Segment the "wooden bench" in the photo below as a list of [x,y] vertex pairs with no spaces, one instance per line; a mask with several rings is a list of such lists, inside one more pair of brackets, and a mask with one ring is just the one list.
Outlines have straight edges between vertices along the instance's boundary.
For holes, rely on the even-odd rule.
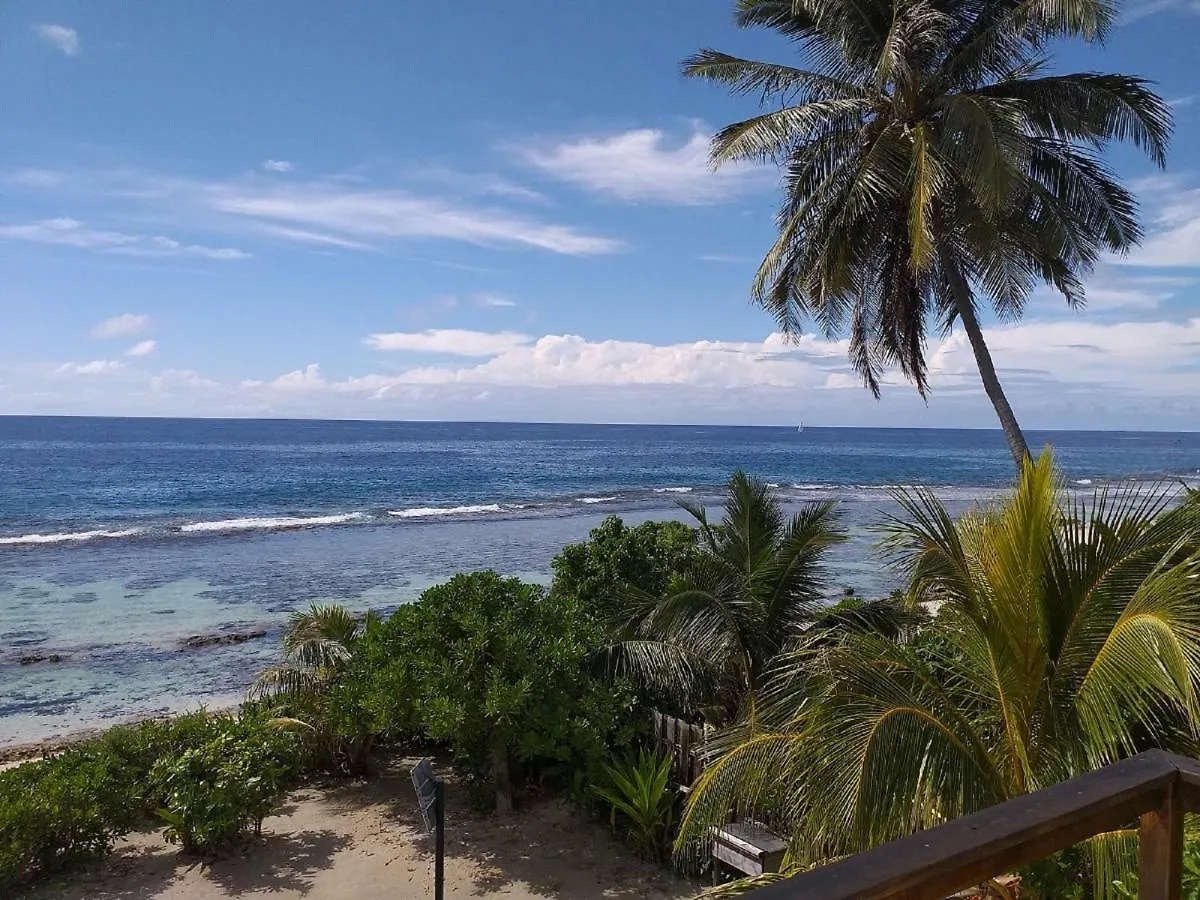
[[768,872],[778,872],[787,848],[787,842],[761,825],[753,822],[728,823],[714,829],[711,853],[715,860],[747,875],[756,876]]

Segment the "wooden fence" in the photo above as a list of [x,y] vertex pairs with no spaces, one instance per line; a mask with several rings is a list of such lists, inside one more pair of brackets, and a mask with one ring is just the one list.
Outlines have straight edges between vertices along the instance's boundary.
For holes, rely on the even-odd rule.
[[657,751],[672,758],[672,774],[674,782],[688,789],[703,769],[702,749],[704,738],[703,728],[680,719],[665,715],[655,710],[653,716],[654,743]]

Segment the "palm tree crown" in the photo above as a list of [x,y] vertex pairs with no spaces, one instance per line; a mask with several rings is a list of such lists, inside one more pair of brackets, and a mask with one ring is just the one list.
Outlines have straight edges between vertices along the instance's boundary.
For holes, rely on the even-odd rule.
[[1124,253],[1141,238],[1134,200],[1098,155],[1109,142],[1130,140],[1162,166],[1171,128],[1168,106],[1139,79],[1123,75],[1050,73],[1046,45],[1059,38],[1103,39],[1113,25],[1118,4],[1107,0],[736,0],[738,25],[778,30],[808,59],[810,69],[753,61],[705,49],[684,62],[684,72],[760,98],[766,112],[722,129],[713,140],[714,163],[742,160],[774,161],[784,167],[785,197],[778,215],[779,234],[754,279],[754,296],[790,335],[809,317],[829,334],[848,332],[851,363],[877,397],[886,370],[896,365],[924,396],[927,390],[926,333],[931,322],[946,333],[959,321],[969,338],[984,383],[1018,463],[1029,451],[1000,384],[979,324],[978,305],[982,299],[1002,321],[1019,318],[1036,283],[1050,283],[1075,308],[1085,301],[1081,278],[1104,251]]
[[684,838],[723,813],[732,797],[770,807],[794,831],[793,857],[800,863],[852,853],[1077,775],[1153,746],[1194,755],[1200,742],[1200,503],[1169,490],[1102,490],[1090,502],[1063,495],[1049,452],[1025,464],[1018,486],[1007,501],[953,520],[929,492],[899,495],[904,515],[891,524],[887,546],[908,575],[913,596],[933,593],[944,601],[938,616],[911,641],[897,642],[872,633],[847,634],[837,644],[803,647],[781,658],[754,722],[730,731],[719,745],[728,751],[701,777],[690,804]]
[[617,658],[626,670],[706,710],[719,720],[737,712],[742,703],[756,692],[772,661],[819,608],[824,586],[823,557],[829,546],[844,539],[831,503],[812,503],[788,518],[773,490],[762,481],[737,471],[729,480],[721,523],[711,523],[704,508],[683,503],[700,527],[700,552],[671,583],[665,597],[630,590],[623,599]]

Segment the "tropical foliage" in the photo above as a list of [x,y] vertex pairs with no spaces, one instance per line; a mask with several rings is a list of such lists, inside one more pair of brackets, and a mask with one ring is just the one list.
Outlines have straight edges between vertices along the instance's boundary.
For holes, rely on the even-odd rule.
[[672,758],[641,749],[636,757],[630,757],[622,763],[604,765],[606,779],[593,787],[593,791],[610,806],[610,820],[614,830],[623,825],[629,840],[644,857],[660,862],[669,851],[676,822],[678,795],[671,782]]
[[[1027,461],[1011,497],[954,520],[929,491],[899,493],[902,514],[888,525],[887,549],[908,578],[912,597],[934,594],[943,602],[936,618],[909,640],[894,640],[873,632],[847,632],[838,640],[803,643],[780,659],[754,719],[729,730],[718,744],[722,756],[703,774],[686,812],[682,843],[697,839],[734,799],[770,809],[792,834],[791,858],[797,865],[847,854],[1029,792],[1154,746],[1196,756],[1200,722],[1200,504],[1171,489],[1139,485],[1104,490],[1087,500],[1063,491],[1048,450],[1038,461]],[[1110,839],[1092,869],[1107,890],[1121,843]]]
[[250,688],[249,696],[268,705],[281,723],[309,730],[312,737],[311,746],[321,765],[332,770],[352,774],[364,774],[374,738],[374,723],[357,702],[354,685],[341,678],[367,630],[379,621],[372,611],[359,618],[341,605],[312,603],[309,609],[293,613],[282,638],[283,663],[265,669]]
[[590,657],[602,643],[602,631],[574,597],[485,571],[457,576],[426,591],[417,602],[403,606],[381,627],[370,631],[353,675],[361,671],[370,703],[386,733],[443,742],[481,803],[486,796],[501,811],[512,810],[515,789],[525,777],[548,778],[569,784],[576,773],[596,772],[609,749],[629,746],[644,714],[636,711],[635,694],[623,683],[610,684],[591,671]]
[[711,720],[725,721],[754,696],[779,653],[814,618],[824,593],[824,558],[827,548],[844,538],[831,503],[812,503],[790,517],[786,515],[776,494],[762,481],[737,471],[728,482],[722,522],[712,523],[703,507],[684,505],[699,525],[699,549],[659,595],[630,588],[624,592],[619,617],[618,641],[610,650],[617,670],[671,693],[692,709],[702,709]]
[[778,216],[778,235],[754,279],[753,296],[792,335],[809,318],[829,334],[848,332],[850,360],[868,388],[878,396],[884,371],[897,366],[924,396],[928,388],[925,346],[930,326],[947,333],[958,323],[967,333],[982,379],[1018,463],[1029,450],[1001,386],[980,326],[980,308],[987,305],[1002,322],[1019,318],[1039,281],[1059,291],[1073,309],[1085,304],[1082,277],[1105,252],[1125,253],[1141,236],[1134,199],[1099,155],[1113,141],[1130,141],[1162,166],[1171,128],[1169,108],[1141,79],[1125,75],[1052,72],[1047,46],[1056,39],[1103,40],[1115,23],[1120,3],[1100,0],[736,0],[737,24],[779,31],[805,59],[801,67],[748,60],[706,48],[684,62],[684,72],[759,98],[765,112],[722,129],[713,140],[713,162],[774,161],[784,169],[785,194]]

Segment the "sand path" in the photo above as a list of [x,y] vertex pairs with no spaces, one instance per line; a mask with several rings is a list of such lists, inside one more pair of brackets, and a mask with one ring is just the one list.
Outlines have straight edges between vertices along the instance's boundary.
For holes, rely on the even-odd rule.
[[[241,852],[204,864],[181,856],[156,833],[132,835],[120,843],[115,854],[98,869],[31,892],[33,900],[226,900],[231,897],[271,896],[274,900],[345,898],[360,900],[432,898],[432,839],[420,830],[406,761],[366,783],[307,788],[292,794],[279,814],[265,821],[261,839]],[[637,859],[614,840],[604,826],[583,821],[559,800],[530,800],[527,809],[506,819],[470,815],[454,783],[447,788],[446,898],[503,897],[518,900],[529,898],[685,898],[697,896],[698,887]]]

